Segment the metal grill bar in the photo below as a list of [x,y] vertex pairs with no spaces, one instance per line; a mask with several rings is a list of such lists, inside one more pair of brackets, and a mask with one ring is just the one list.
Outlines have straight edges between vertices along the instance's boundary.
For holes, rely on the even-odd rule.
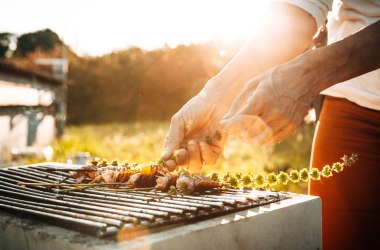
[[[22,207],[27,209],[40,210],[48,213],[55,214],[72,217],[74,218],[81,219],[98,222],[100,223],[104,223],[112,225],[119,227],[123,225],[123,221],[98,216],[88,215],[82,210],[80,210],[81,213],[72,212],[70,211],[66,211],[65,207],[53,206],[49,206],[53,208],[50,208],[43,204],[34,203],[35,205],[31,204],[31,202],[26,201],[22,201],[22,203],[21,203],[16,199],[14,199],[6,197],[0,197],[0,199],[1,203],[19,207]],[[99,213],[98,215],[105,215],[100,213]]]
[[145,228],[159,228],[165,225],[194,222],[237,211],[279,201],[288,197],[275,192],[252,190],[216,190],[194,195],[169,195],[161,192],[132,190],[126,193],[114,192],[92,189],[73,191],[62,194],[55,192],[52,188],[44,186],[24,187],[16,184],[20,182],[35,182],[75,184],[69,173],[60,170],[62,165],[48,163],[43,164],[0,169],[0,209],[34,216],[41,220],[71,229],[94,235],[98,237],[103,237],[116,234],[120,230],[139,230],[141,224]]
[[[87,214],[97,216],[101,216],[107,218],[107,217],[115,220],[115,224],[116,226],[120,226],[126,222],[137,222],[137,219],[136,219],[132,217],[125,216],[109,213],[99,211],[95,211],[87,209],[84,209],[66,206],[61,205],[53,204],[40,203],[31,201],[23,200],[23,205],[27,204],[31,205],[38,206],[55,209],[61,209],[59,210],[74,212],[80,214]],[[4,199],[10,201],[19,202],[19,200],[8,197],[0,197],[0,199]],[[112,224],[113,222],[109,223],[109,222],[102,221],[102,222]]]
[[[187,211],[197,212],[198,207],[207,208],[207,206],[203,206],[198,204],[192,206],[194,207],[185,206],[190,204],[184,204],[184,202],[178,201],[179,202],[172,201],[171,203],[159,202],[158,203],[153,199],[146,195],[144,196],[139,195],[131,196],[127,196],[120,194],[116,196],[110,195],[110,192],[94,191],[84,193],[82,192],[71,192],[72,194],[76,194],[76,200],[79,196],[81,199],[85,199],[82,197],[89,197],[95,199],[100,199],[98,198],[106,199],[112,201],[116,201],[129,202],[134,203],[147,204],[147,201],[151,201],[150,204],[159,205],[170,208],[186,210]],[[32,182],[33,180],[29,178],[23,177],[17,177],[18,181]],[[36,178],[36,180],[47,182],[42,178]],[[8,173],[4,173],[5,176],[10,176]],[[55,182],[50,181],[51,184]],[[71,181],[70,183],[76,183]],[[157,199],[157,196],[153,197]]]
[[[0,203],[0,208],[7,210],[7,209],[16,212],[23,214],[34,215],[42,219],[51,219],[48,221],[54,224],[59,223],[59,225],[68,226],[71,230],[73,227],[83,232],[95,235],[99,237],[103,237],[118,232],[117,227],[110,227],[105,223],[101,223],[88,220],[80,219],[74,219],[70,217],[45,212],[37,211],[36,210],[19,207],[13,205],[9,205]],[[65,224],[60,224],[63,222]]]
[[[116,209],[108,208],[112,205],[104,204],[100,204],[98,207],[96,202],[85,202],[78,200],[65,197],[59,199],[64,199],[64,201],[56,199],[60,196],[56,196],[50,194],[46,195],[42,194],[36,190],[32,191],[22,190],[18,190],[17,188],[11,187],[11,185],[7,186],[1,185],[4,183],[0,181],[0,187],[3,189],[9,189],[16,192],[20,192],[20,194],[15,194],[21,196],[27,199],[30,197],[37,200],[41,200],[41,197],[45,201],[56,203],[64,204],[68,206],[71,206],[84,208],[98,210],[105,212],[117,213],[121,214],[125,216],[132,216],[141,219],[146,219],[154,221],[155,217],[152,215],[136,212],[123,211],[125,210],[122,206],[117,207],[113,206],[112,207],[121,209],[121,211]],[[5,192],[5,190],[0,190],[0,192]],[[36,192],[36,194],[33,193]]]

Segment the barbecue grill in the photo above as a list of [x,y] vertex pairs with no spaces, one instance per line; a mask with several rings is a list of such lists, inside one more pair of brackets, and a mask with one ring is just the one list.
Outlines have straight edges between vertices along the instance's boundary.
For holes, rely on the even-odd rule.
[[[112,249],[117,246],[121,248],[139,248],[145,246],[151,248],[175,248],[173,243],[169,247],[166,242],[172,242],[175,238],[180,239],[193,238],[194,247],[206,247],[205,243],[201,243],[202,239],[214,244],[214,248],[226,240],[216,235],[218,243],[212,242],[203,236],[199,236],[200,232],[221,226],[228,231],[228,227],[236,227],[236,222],[252,219],[273,212],[272,218],[261,226],[278,224],[284,227],[282,231],[295,231],[288,228],[294,226],[283,220],[288,217],[297,222],[299,230],[296,235],[290,236],[296,239],[300,238],[297,246],[307,245],[313,248],[319,248],[321,239],[320,224],[320,200],[316,197],[258,190],[228,189],[223,190],[217,189],[191,195],[171,194],[150,190],[145,191],[137,190],[131,190],[127,192],[115,192],[93,189],[57,193],[55,188],[44,186],[19,186],[18,182],[37,182],[71,184],[76,183],[64,169],[77,167],[72,165],[53,163],[40,164],[0,169],[0,207],[2,218],[0,226],[6,222],[21,218],[27,224],[33,221],[43,222],[39,229],[53,225],[64,234],[68,232],[85,237],[86,242],[99,242],[91,247],[100,246]],[[17,244],[4,236],[14,234],[14,227],[5,229],[0,239],[1,246],[11,246]],[[234,243],[241,248],[252,246],[249,242],[238,242]],[[45,236],[51,233],[46,231],[44,237],[57,240],[63,236]],[[272,227],[271,235],[280,229]],[[67,240],[74,245],[76,237]],[[230,241],[221,247],[232,246]],[[34,248],[30,242],[26,242],[29,248]],[[84,247],[83,243],[74,248]],[[249,226],[239,225],[240,229]],[[305,222],[307,228],[301,229]],[[29,237],[20,237],[27,241]],[[190,248],[190,244],[186,246],[180,248]],[[244,234],[240,233],[240,237],[244,238]],[[287,235],[282,233],[281,237]]]

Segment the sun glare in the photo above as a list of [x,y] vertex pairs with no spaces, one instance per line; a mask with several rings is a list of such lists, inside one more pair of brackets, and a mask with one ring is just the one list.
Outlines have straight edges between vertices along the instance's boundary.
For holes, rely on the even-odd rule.
[[[215,38],[219,38],[227,42],[232,42],[239,38],[247,37],[253,30],[257,24],[263,12],[266,1],[233,1],[229,0],[215,1],[179,1],[165,0],[161,1],[149,1],[149,4],[141,4],[148,1],[137,2],[131,4],[127,1],[120,6],[110,11],[104,11],[104,4],[94,5],[88,15],[95,15],[100,12],[102,17],[98,25],[92,25],[94,33],[99,27],[105,29],[106,27],[110,36],[104,36],[97,38],[102,40],[95,43],[88,41],[88,46],[104,46],[112,40],[119,41],[114,48],[121,48],[125,47],[125,40],[130,44],[141,46],[147,49],[152,49],[166,45],[173,47],[179,44],[185,44],[203,42]],[[95,20],[95,16],[92,16],[91,20]],[[116,23],[114,16],[118,17]]]
[[[266,1],[238,0],[222,0],[218,1],[210,0],[185,0],[181,1],[173,0],[164,0],[108,1],[104,0],[82,1],[66,0],[60,6],[60,11],[57,11],[57,5],[48,0],[39,0],[35,4],[25,0],[15,0],[8,2],[4,9],[0,24],[1,30],[19,33],[33,32],[39,29],[50,28],[59,34],[65,42],[80,54],[100,55],[116,49],[121,49],[132,46],[136,46],[146,49],[154,49],[167,45],[171,47],[181,44],[204,42],[216,38],[220,38],[227,42],[232,42],[239,38],[245,38],[252,32],[263,12]],[[16,6],[25,6],[21,10]],[[17,13],[13,10],[17,8]]]
[[218,9],[219,13],[213,13],[220,21],[217,28],[216,32],[224,41],[228,42],[232,42],[238,38],[245,37],[249,36],[254,30],[258,24],[264,13],[264,10],[266,5],[265,1],[233,1],[226,4],[220,5]]

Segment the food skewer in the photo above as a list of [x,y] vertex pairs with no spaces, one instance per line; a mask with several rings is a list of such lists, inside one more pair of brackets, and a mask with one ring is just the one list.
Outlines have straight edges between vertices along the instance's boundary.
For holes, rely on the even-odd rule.
[[[244,175],[241,174],[231,175],[228,172],[222,179],[215,173],[210,176],[199,174],[190,174],[185,170],[170,172],[164,162],[156,162],[133,165],[118,165],[117,161],[114,161],[110,164],[103,160],[100,164],[96,161],[77,169],[69,168],[63,169],[69,172],[72,178],[76,179],[77,183],[73,184],[59,183],[35,183],[19,182],[18,185],[28,186],[73,187],[65,189],[55,189],[56,192],[66,192],[104,186],[103,190],[118,192],[123,192],[149,190],[166,191],[169,193],[186,193],[190,194],[194,192],[213,189],[217,189],[225,187],[237,188],[242,187],[268,189],[272,189],[273,185],[281,184],[286,186],[289,181],[295,183],[302,181],[306,182],[310,180],[320,180],[321,177],[328,178],[334,174],[341,172],[344,168],[353,165],[358,159],[358,155],[354,155],[342,157],[342,162],[337,162],[331,165],[324,166],[322,170],[316,168],[297,170],[292,170],[289,174],[282,171],[278,174],[274,173],[270,173],[266,176],[260,173],[254,176],[248,173]],[[128,186],[125,188],[116,189],[120,186]],[[85,184],[81,184],[84,181],[90,182]],[[54,169],[54,171],[58,171],[62,169]]]

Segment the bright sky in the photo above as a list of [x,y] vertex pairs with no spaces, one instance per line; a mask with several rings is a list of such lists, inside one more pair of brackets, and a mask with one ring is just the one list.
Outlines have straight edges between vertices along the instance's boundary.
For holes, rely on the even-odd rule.
[[257,23],[257,19],[262,13],[263,1],[255,0],[59,0],[3,0],[1,4],[0,17],[0,32],[10,32],[18,34],[49,28],[58,33],[59,36],[79,54],[99,55],[110,52],[113,50],[136,46],[146,49],[153,49],[161,47],[166,44],[170,46],[208,41],[216,37],[221,38],[228,42],[240,37],[247,37]]

